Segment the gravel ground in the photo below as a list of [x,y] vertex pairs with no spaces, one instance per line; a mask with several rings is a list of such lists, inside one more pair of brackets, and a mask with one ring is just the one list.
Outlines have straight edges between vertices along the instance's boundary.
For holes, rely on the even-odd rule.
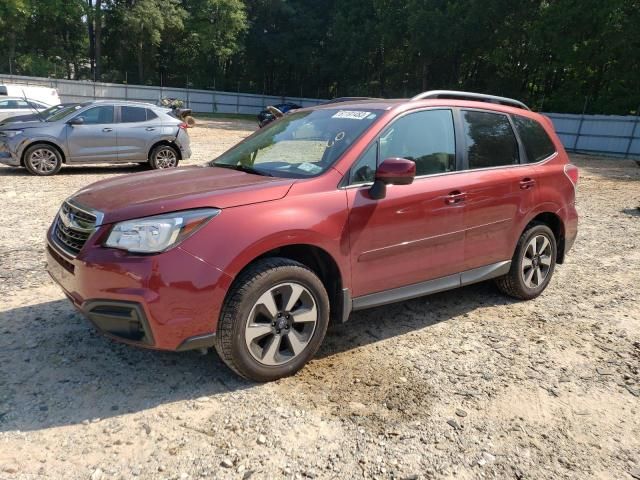
[[[260,386],[240,379],[227,370],[215,354],[149,352],[119,345],[99,336],[75,311],[43,270],[43,234],[63,200],[79,188],[102,178],[139,171],[139,167],[68,167],[54,178],[35,178],[18,169],[0,167],[0,200],[3,223],[0,239],[0,478],[129,479],[395,478],[640,479],[640,168],[629,161],[574,157],[582,172],[579,188],[580,231],[577,243],[544,294],[532,302],[515,302],[500,295],[490,282],[355,314],[348,324],[331,329],[317,358],[295,377]],[[187,164],[203,162],[233,144],[254,128],[253,122],[207,120],[191,131],[195,156]]]

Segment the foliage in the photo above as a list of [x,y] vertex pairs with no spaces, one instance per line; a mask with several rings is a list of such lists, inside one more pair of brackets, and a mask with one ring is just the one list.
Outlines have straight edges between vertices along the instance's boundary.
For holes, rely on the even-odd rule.
[[348,96],[408,96],[427,89],[465,89],[516,97],[542,110],[571,112],[620,113],[635,112],[640,104],[640,36],[635,32],[640,21],[640,0],[518,0],[305,0],[0,0],[0,72],[101,79],[109,81],[249,91],[257,93],[319,97]]

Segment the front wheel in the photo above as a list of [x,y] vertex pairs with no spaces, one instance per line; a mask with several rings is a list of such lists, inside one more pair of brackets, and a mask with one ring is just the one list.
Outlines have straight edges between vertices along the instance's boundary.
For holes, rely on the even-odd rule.
[[178,166],[179,160],[178,151],[173,147],[169,145],[158,145],[150,152],[150,160],[149,162],[152,169],[161,169],[174,168]]
[[503,293],[516,298],[526,300],[533,299],[542,293],[550,281],[556,264],[557,250],[556,238],[552,231],[546,224],[533,224],[521,235],[516,248],[509,273],[495,280],[497,285]]
[[28,148],[24,155],[24,166],[31,174],[39,176],[50,176],[59,172],[62,166],[62,157],[56,148],[48,144],[35,144]]
[[302,368],[315,354],[324,338],[329,321],[329,299],[321,280],[310,270],[300,263],[284,258],[270,258],[258,261],[244,272],[234,283],[222,310],[216,334],[216,349],[221,359],[233,370],[242,376],[255,381],[265,382],[292,375]]

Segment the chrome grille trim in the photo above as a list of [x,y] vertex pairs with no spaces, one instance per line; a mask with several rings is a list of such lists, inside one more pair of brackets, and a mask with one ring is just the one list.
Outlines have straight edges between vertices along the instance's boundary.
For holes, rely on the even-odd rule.
[[63,250],[65,253],[74,257],[79,253],[87,241],[95,231],[102,221],[103,217],[102,213],[79,205],[72,200],[66,200],[62,205],[54,222],[52,229],[52,239],[56,246]]

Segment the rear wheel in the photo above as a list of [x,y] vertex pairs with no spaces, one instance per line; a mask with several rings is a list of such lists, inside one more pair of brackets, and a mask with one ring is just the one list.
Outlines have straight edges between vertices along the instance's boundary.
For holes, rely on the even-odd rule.
[[173,147],[169,145],[158,145],[150,152],[150,161],[149,161],[151,168],[156,169],[174,168],[178,166],[179,160],[178,151]]
[[546,224],[533,224],[521,235],[516,248],[509,273],[495,280],[497,285],[503,293],[516,298],[526,300],[535,298],[542,293],[550,281],[555,268],[557,253],[557,246],[555,237],[552,231]]
[[62,166],[62,156],[55,147],[47,144],[36,144],[29,147],[24,154],[24,166],[31,174],[41,176],[49,176],[58,173]]
[[282,258],[271,258],[258,261],[241,275],[234,284],[222,310],[216,334],[216,350],[223,361],[235,372],[249,379],[264,382],[295,374],[313,357],[324,338],[329,321],[329,302],[327,293],[320,279],[310,270],[300,263]]

